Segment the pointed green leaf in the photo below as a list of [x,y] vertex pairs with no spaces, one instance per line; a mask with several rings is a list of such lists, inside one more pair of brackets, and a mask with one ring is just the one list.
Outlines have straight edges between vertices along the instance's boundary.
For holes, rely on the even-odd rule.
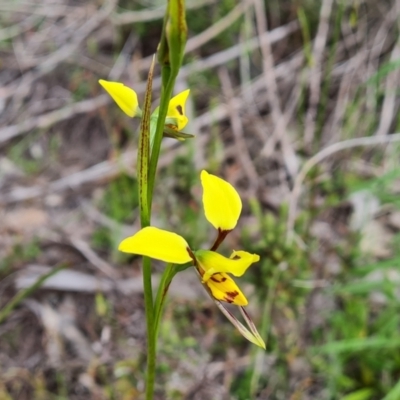
[[149,71],[146,90],[143,110],[143,114],[140,127],[138,146],[137,167],[139,190],[139,204],[141,220],[141,226],[144,227],[150,225],[150,207],[151,203],[148,198],[148,179],[150,150],[150,127],[151,105],[152,88],[154,65],[154,57]]

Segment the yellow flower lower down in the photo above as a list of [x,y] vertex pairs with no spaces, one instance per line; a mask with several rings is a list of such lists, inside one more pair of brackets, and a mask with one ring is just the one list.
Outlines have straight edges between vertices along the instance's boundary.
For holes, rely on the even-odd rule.
[[[203,284],[214,299],[217,306],[247,340],[265,349],[265,344],[252,321],[243,308],[249,302],[229,274],[237,277],[242,276],[253,263],[258,262],[260,258],[257,254],[253,254],[243,251],[233,251],[229,259],[215,251],[230,231],[235,228],[242,209],[240,196],[230,183],[203,170],[201,174],[201,181],[203,189],[203,202],[205,217],[217,230],[217,237],[210,250],[192,250],[186,240],[178,234],[154,227],[145,227],[134,235],[125,239],[120,243],[119,250],[123,252],[136,254],[156,259],[173,264],[183,264],[192,263],[196,268]],[[242,325],[221,302],[225,302],[239,306],[240,311],[249,328]]]
[[147,227],[142,229],[133,236],[122,241],[119,247],[119,251],[146,256],[169,263],[180,264],[185,264],[192,261],[198,269],[204,284],[206,284],[214,297],[218,300],[228,302],[237,305],[243,306],[248,304],[247,300],[235,282],[226,274],[229,273],[235,276],[241,276],[251,264],[259,260],[259,256],[242,251],[233,252],[232,258],[227,258],[215,252],[207,250],[192,251],[183,237],[172,232],[159,229],[155,227]]
[[[206,218],[218,230],[218,236],[212,250],[191,250],[185,239],[177,234],[153,227],[147,227],[139,231],[133,236],[123,240],[119,247],[120,251],[141,255],[175,264],[185,264],[191,261],[196,267],[202,277],[202,283],[206,285],[215,299],[241,306],[247,305],[247,300],[232,278],[227,273],[237,277],[243,275],[250,265],[259,261],[259,256],[243,251],[234,251],[228,259],[215,251],[219,244],[236,225],[241,212],[242,206],[240,196],[231,184],[203,170],[201,174],[201,181],[203,188],[203,205]],[[182,102],[173,98],[170,103],[171,107],[177,109]],[[178,114],[185,109],[177,111]]]

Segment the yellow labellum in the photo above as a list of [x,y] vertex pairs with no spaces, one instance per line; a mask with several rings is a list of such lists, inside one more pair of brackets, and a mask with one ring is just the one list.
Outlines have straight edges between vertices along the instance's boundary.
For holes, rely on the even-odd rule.
[[203,188],[203,204],[206,218],[216,229],[225,230],[232,230],[236,225],[242,209],[242,203],[239,195],[232,185],[224,180],[203,170],[201,173],[201,180]]
[[178,264],[184,264],[193,260],[188,252],[189,246],[183,237],[175,233],[152,227],[146,227],[137,232],[136,234],[123,240],[120,244],[118,249],[123,252],[146,256],[166,262]]
[[130,117],[134,117],[136,113],[138,106],[138,100],[136,92],[132,89],[119,82],[112,82],[103,80],[99,80],[100,85],[104,88],[117,104],[121,109],[124,112]]
[[253,254],[243,251],[234,251],[229,259],[213,251],[205,250],[199,250],[195,252],[195,254],[199,267],[204,271],[203,282],[207,282],[215,273],[229,273],[235,276],[242,276],[251,264],[259,261],[259,257],[257,254]]
[[220,273],[214,275],[205,283],[210,290],[214,298],[218,300],[227,302],[236,305],[241,306],[245,306],[249,303],[246,298],[234,281],[231,277],[224,273]]
[[180,131],[187,125],[188,119],[185,112],[185,107],[188,96],[190,92],[190,88],[180,93],[175,96],[170,100],[167,113],[167,118],[174,118],[177,123],[177,130]]

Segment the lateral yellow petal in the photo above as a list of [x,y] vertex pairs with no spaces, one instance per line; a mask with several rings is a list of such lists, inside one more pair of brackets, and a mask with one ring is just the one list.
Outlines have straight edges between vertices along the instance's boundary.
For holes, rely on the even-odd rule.
[[240,306],[244,306],[248,304],[248,302],[246,298],[234,281],[234,280],[224,273],[218,273],[220,274],[215,274],[205,283],[210,290],[214,298],[220,301],[224,301],[232,304]]
[[104,88],[117,104],[121,109],[124,112],[130,117],[134,117],[136,113],[138,106],[138,100],[136,92],[132,89],[119,82],[114,82],[102,80],[99,80],[100,85]]
[[134,235],[123,240],[120,244],[118,248],[121,252],[130,253],[146,256],[166,262],[177,264],[184,264],[192,260],[192,259],[189,253],[189,246],[185,239],[178,234],[153,227],[147,227],[142,229]]
[[213,251],[205,250],[197,250],[195,254],[198,266],[204,271],[203,282],[207,282],[215,273],[229,273],[235,276],[242,276],[251,264],[259,261],[260,257],[256,254],[252,254],[244,251],[234,251],[229,259]]
[[170,100],[167,113],[167,118],[175,118],[177,125],[177,130],[180,131],[187,125],[188,119],[185,112],[185,107],[188,96],[190,92],[190,88],[180,93],[175,96]]
[[205,215],[207,219],[216,229],[225,230],[232,230],[236,225],[242,209],[242,203],[239,195],[232,185],[224,180],[203,170],[201,173],[201,180],[203,188],[203,203]]

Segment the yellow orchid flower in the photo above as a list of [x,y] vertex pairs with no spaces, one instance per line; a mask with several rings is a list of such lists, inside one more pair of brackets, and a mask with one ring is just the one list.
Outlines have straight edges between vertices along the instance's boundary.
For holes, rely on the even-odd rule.
[[167,113],[167,119],[174,119],[176,122],[176,127],[179,132],[187,125],[188,121],[185,111],[185,107],[188,96],[190,92],[190,88],[180,93],[175,96],[170,100]]
[[[202,283],[221,308],[220,301],[240,306],[245,306],[249,302],[229,274],[237,277],[242,276],[249,267],[260,259],[258,255],[249,253],[245,251],[233,251],[229,259],[215,251],[224,238],[236,225],[241,212],[242,205],[239,195],[232,185],[222,179],[210,174],[203,170],[201,174],[201,181],[203,189],[203,204],[206,218],[218,231],[218,236],[211,250],[193,250],[181,235],[151,226],[142,229],[134,235],[123,240],[119,246],[119,251],[145,256],[163,261],[168,263],[179,264],[193,263],[202,279]],[[226,309],[223,313],[237,326],[239,330],[247,339],[260,346],[265,348],[265,345],[252,323],[250,325],[252,333],[246,330]]]
[[[99,80],[100,84],[114,100],[124,113],[131,117],[133,117],[141,115],[141,111],[138,105],[138,98],[136,92],[132,89],[119,82],[114,82],[103,80]],[[166,118],[166,125],[170,126],[180,132],[187,124],[189,122],[185,112],[185,107],[188,96],[190,92],[190,88],[173,97],[170,101]],[[158,108],[155,111],[156,114],[158,112]]]
[[259,260],[259,256],[242,251],[238,252],[234,252],[235,256],[232,258],[227,258],[213,251],[205,250],[191,250],[185,239],[179,235],[171,232],[154,227],[145,227],[134,235],[123,240],[119,246],[119,250],[123,252],[137,254],[160,260],[168,263],[181,264],[185,264],[189,262],[193,262],[202,277],[202,283],[207,285],[216,299],[237,305],[243,306],[249,303],[234,281],[226,274],[229,273],[235,276],[241,276],[251,264]]
[[[174,233],[159,229],[155,227],[146,227],[134,235],[122,241],[119,247],[120,251],[137,254],[176,264],[183,264],[193,261],[202,277],[202,282],[207,285],[216,299],[238,305],[247,305],[247,300],[234,281],[227,274],[231,274],[235,276],[242,276],[249,266],[259,260],[259,256],[242,251],[234,251],[229,259],[212,250],[192,250],[184,238]],[[222,179],[210,174],[203,170],[200,175],[203,188],[203,202],[206,219],[218,230],[218,237],[223,237],[236,226],[241,211],[242,205],[239,195],[232,185]]]

